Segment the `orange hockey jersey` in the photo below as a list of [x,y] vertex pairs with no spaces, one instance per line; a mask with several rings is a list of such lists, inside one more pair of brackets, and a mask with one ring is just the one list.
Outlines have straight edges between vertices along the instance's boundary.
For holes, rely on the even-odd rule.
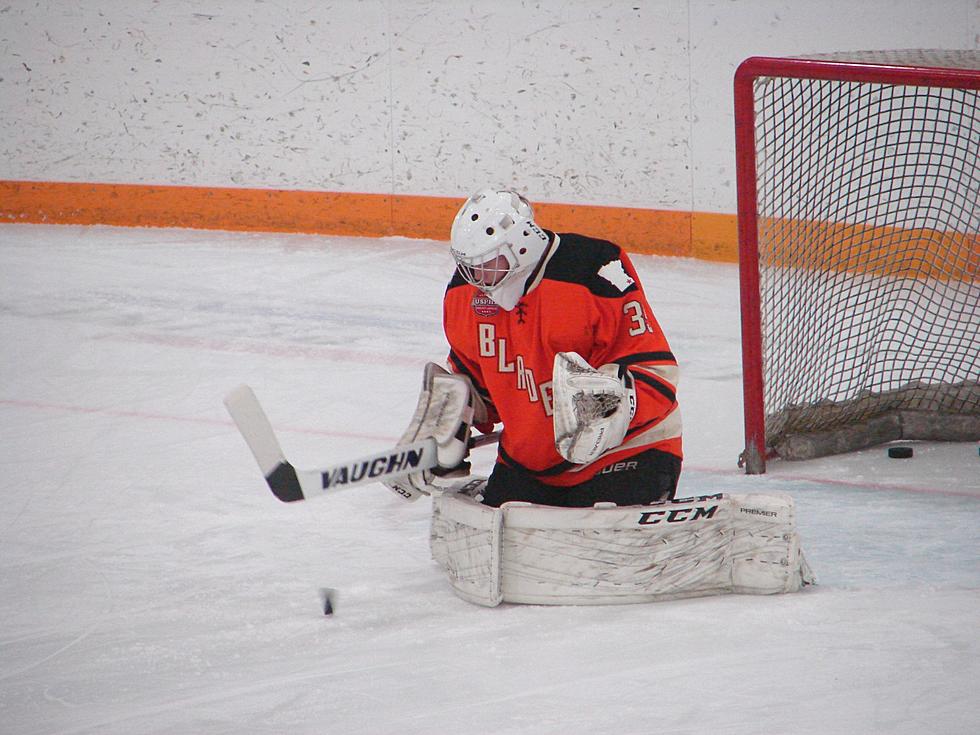
[[[681,422],[675,392],[679,369],[667,341],[648,304],[630,259],[616,244],[575,234],[552,235],[554,241],[533,278],[532,286],[514,309],[507,312],[456,273],[448,286],[444,301],[444,328],[450,347],[449,364],[453,371],[469,376],[483,398],[492,405],[504,426],[499,445],[498,461],[525,470],[550,486],[571,486],[584,482],[606,467],[652,447],[681,458]],[[613,362],[626,368],[634,380],[638,406],[623,443],[584,466],[565,461],[555,450],[551,385],[555,354],[574,350],[595,368]]]

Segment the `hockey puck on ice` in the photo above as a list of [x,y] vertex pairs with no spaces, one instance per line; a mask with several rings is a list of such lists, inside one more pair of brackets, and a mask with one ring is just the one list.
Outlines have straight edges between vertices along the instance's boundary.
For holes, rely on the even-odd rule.
[[328,616],[333,615],[336,599],[336,590],[329,588],[320,588],[319,595],[322,605],[323,615]]
[[888,456],[891,458],[909,458],[913,456],[913,451],[912,447],[904,446],[898,446],[888,448]]

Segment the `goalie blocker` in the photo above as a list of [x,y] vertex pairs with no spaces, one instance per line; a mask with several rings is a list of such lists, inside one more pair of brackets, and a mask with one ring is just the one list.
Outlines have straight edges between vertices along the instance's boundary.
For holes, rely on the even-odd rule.
[[800,548],[792,497],[780,494],[714,495],[674,500],[647,506],[560,508],[510,502],[497,509],[474,501],[486,480],[478,478],[456,485],[451,492],[434,494],[430,542],[432,557],[442,566],[456,595],[470,602],[491,607],[503,602],[555,605],[616,604],[645,602],[730,593],[771,594],[796,591],[816,581]]
[[382,481],[386,487],[407,500],[413,500],[440,488],[435,484],[435,477],[459,477],[469,473],[469,464],[466,460],[471,444],[471,430],[473,425],[487,421],[487,409],[465,376],[451,373],[431,362],[425,366],[419,399],[408,427],[399,440],[399,446],[430,439],[436,443],[436,460],[435,467]]

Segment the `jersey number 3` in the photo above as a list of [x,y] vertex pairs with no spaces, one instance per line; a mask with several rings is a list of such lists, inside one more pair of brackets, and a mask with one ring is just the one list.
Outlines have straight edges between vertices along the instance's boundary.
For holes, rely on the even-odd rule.
[[654,330],[645,317],[642,305],[637,301],[629,301],[623,305],[623,311],[630,319],[633,325],[628,332],[630,336],[638,336],[648,331],[652,333]]

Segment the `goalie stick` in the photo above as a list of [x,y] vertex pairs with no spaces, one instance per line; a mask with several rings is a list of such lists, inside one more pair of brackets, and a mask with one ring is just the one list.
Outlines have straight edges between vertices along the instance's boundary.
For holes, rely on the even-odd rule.
[[[296,469],[286,458],[270,422],[250,387],[243,385],[230,392],[224,399],[225,406],[252,453],[268,485],[277,498],[285,503],[311,498],[319,493],[390,479],[411,473],[432,469],[437,466],[436,441],[431,438],[397,446],[352,460],[320,469]],[[499,434],[492,433],[473,440],[473,446],[480,446],[497,441]]]

